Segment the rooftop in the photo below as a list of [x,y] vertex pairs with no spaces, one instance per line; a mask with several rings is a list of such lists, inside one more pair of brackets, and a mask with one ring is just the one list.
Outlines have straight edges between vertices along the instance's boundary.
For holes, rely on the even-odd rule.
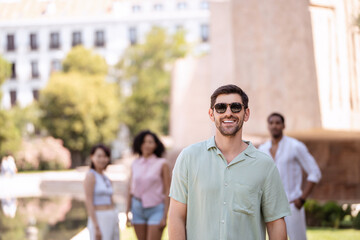
[[5,21],[32,19],[66,18],[67,17],[97,17],[107,15],[113,12],[120,0],[0,0],[0,22]]

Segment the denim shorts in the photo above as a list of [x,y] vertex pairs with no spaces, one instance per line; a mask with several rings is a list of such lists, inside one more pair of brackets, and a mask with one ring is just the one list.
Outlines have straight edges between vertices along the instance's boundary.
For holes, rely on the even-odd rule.
[[138,199],[134,197],[132,197],[131,204],[132,220],[132,224],[140,224],[155,225],[159,225],[163,217],[164,211],[164,203],[159,204],[153,207],[145,208],[142,206],[142,202]]

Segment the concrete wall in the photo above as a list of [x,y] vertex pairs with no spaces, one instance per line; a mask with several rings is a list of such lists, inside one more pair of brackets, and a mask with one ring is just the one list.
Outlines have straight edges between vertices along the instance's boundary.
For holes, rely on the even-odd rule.
[[360,77],[359,73],[360,67],[360,46],[359,48],[360,36],[354,20],[358,13],[360,3],[356,0],[338,1],[330,1],[312,0],[310,6],[315,51],[315,55],[322,122],[322,127],[328,129],[360,130]]
[[[359,3],[355,0],[344,1],[321,0],[302,1],[294,0],[272,0],[266,1],[224,0],[211,2],[210,10],[211,14],[210,22],[211,28],[210,42],[211,50],[204,70],[192,70],[195,71],[208,71],[208,76],[202,80],[198,78],[187,79],[188,84],[202,81],[206,84],[197,89],[205,95],[186,95],[200,101],[207,101],[213,91],[219,86],[231,83],[236,84],[243,88],[249,96],[250,100],[249,104],[251,112],[250,119],[244,126],[244,133],[250,135],[267,135],[266,120],[269,113],[277,110],[286,116],[287,131],[304,131],[317,129],[346,130],[360,130],[360,37],[358,29],[354,24],[354,18],[358,13]],[[179,135],[174,136],[174,143],[181,142],[183,146],[196,142],[186,134],[192,130],[193,120],[202,117],[195,113],[189,120],[186,115],[180,116],[182,124],[183,136]],[[206,132],[207,124],[195,129],[194,135]],[[179,91],[174,91],[172,97],[180,99],[183,94]],[[177,78],[184,80],[184,76],[178,76],[174,73],[174,84]],[[177,112],[185,111],[185,106],[176,108]],[[204,87],[208,90],[208,97],[205,93]]]
[[300,138],[306,145],[317,161],[322,172],[322,178],[320,182],[316,187],[311,196],[311,198],[325,201],[334,200],[345,203],[358,203],[360,199],[360,160],[359,156],[360,150],[360,138],[345,139],[332,137],[331,139],[322,139]]
[[210,90],[211,88],[209,84],[210,72],[208,68],[210,59],[207,55],[207,57],[197,58],[190,57],[177,62],[173,74],[171,108],[170,133],[173,139],[173,145],[176,149],[180,149],[192,143],[204,140],[212,135],[211,129],[212,125],[208,115],[208,111],[210,103]]
[[[266,132],[265,120],[270,112],[277,111],[281,112],[287,117],[287,130],[317,128],[321,126],[315,66],[313,48],[310,17],[307,1],[290,0],[250,1],[232,1],[233,27],[234,31],[235,71],[235,82],[249,94],[251,115],[244,132],[251,134],[261,134]],[[212,48],[212,52],[217,50]]]

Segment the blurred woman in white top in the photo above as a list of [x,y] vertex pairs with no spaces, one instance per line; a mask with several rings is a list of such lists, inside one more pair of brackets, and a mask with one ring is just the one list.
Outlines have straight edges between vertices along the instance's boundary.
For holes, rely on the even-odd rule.
[[113,189],[109,178],[104,175],[104,171],[110,162],[110,150],[105,145],[99,144],[92,147],[90,156],[91,162],[91,167],[86,176],[84,182],[85,195],[86,199],[85,203],[88,214],[88,228],[91,240],[119,240],[120,237],[118,219],[117,213],[115,209],[112,197],[113,193]]

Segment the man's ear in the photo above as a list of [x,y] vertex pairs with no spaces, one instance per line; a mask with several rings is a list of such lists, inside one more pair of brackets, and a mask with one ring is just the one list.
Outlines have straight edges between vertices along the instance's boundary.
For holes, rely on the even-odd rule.
[[250,116],[250,110],[251,109],[247,108],[246,107],[244,117],[244,121],[247,122]]
[[210,108],[208,112],[210,118],[214,123],[215,119],[214,117],[214,113],[213,109]]

